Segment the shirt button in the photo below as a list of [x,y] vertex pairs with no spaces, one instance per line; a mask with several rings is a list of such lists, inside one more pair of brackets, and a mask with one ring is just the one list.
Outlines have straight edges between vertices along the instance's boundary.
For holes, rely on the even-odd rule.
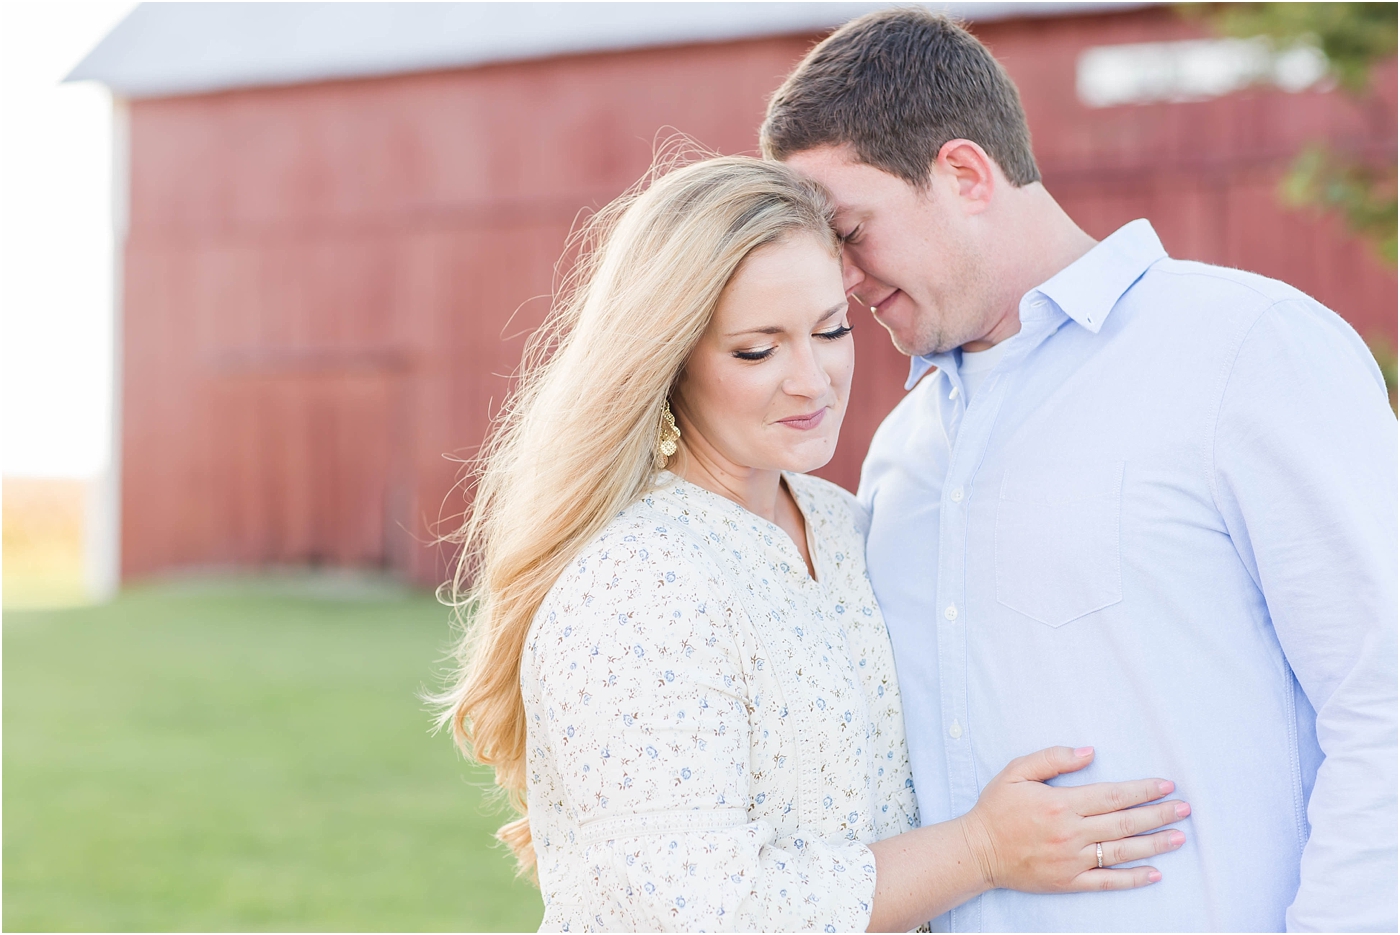
[[956,399],[959,394],[959,387],[954,386],[950,392],[948,398],[952,400]]
[[957,720],[954,720],[949,728],[949,736],[954,740],[959,739],[962,735],[963,731],[960,724]]
[[944,613],[945,618],[950,621],[956,620],[958,613],[957,609],[955,605],[950,604],[946,609]]
[[951,492],[951,499],[956,503],[962,501],[964,496],[963,489],[960,486]]

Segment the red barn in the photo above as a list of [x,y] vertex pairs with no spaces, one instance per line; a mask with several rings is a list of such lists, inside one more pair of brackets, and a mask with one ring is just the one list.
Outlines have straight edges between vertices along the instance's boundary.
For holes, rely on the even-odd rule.
[[[678,130],[721,152],[752,152],[768,95],[823,31],[876,4],[142,4],[71,76],[105,81],[119,97],[125,141],[118,155],[127,204],[119,309],[121,569],[127,579],[181,566],[317,564],[382,567],[427,585],[444,578],[447,553],[429,543],[462,509],[459,460],[473,454],[520,358],[524,335],[542,319],[566,235],[581,210],[607,202],[646,170],[657,138]],[[1371,104],[1328,89],[1305,53],[1285,63],[1248,43],[1213,42],[1167,7],[1144,4],[947,4],[991,47],[1021,88],[1046,186],[1091,234],[1102,237],[1132,218],[1150,217],[1172,255],[1245,268],[1288,281],[1333,307],[1364,334],[1395,342],[1396,276],[1335,221],[1286,211],[1276,204],[1276,181],[1302,145],[1318,139],[1360,154],[1393,158],[1396,145],[1394,63]],[[906,364],[868,315],[857,316],[858,374],[840,452],[823,474],[852,488],[871,432],[901,395]]]

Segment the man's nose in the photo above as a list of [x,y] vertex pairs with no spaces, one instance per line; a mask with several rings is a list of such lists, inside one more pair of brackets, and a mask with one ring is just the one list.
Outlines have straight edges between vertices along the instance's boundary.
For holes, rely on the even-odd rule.
[[847,252],[842,253],[842,264],[843,286],[848,297],[865,281],[866,275],[863,269],[849,256]]

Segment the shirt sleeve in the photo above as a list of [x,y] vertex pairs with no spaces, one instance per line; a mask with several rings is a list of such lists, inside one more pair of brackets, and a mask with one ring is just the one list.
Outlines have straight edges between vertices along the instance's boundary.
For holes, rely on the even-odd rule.
[[1310,834],[1302,855],[1300,889],[1285,918],[1290,931],[1394,931],[1397,926],[1396,623],[1397,428],[1377,365],[1355,332],[1330,311],[1300,299],[1278,303],[1263,314],[1243,341],[1225,385],[1214,436],[1214,480],[1218,505],[1241,557],[1260,588],[1286,659],[1316,713],[1317,740],[1324,756],[1307,806]]
[[588,871],[581,890],[593,904],[585,915],[638,931],[864,931],[869,919],[875,880],[874,855],[859,841],[779,840],[771,823],[748,820],[751,768],[751,743],[750,698],[744,663],[752,654],[741,631],[742,611],[724,597],[730,592],[721,573],[694,543],[653,541],[615,546],[591,562],[587,602],[546,622],[537,641],[543,726],[579,824],[575,844]]

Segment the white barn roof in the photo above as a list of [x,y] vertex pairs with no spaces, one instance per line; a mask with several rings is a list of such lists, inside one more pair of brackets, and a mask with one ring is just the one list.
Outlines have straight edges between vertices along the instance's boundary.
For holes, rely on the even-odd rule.
[[[136,98],[192,94],[229,89],[425,71],[551,56],[820,31],[887,4],[864,2],[374,2],[307,3],[263,2],[175,2],[140,4],[77,65],[66,80],[99,80],[121,96]],[[1020,2],[964,2],[923,4],[972,21],[1004,18],[1059,15],[1138,7],[1146,3]]]

